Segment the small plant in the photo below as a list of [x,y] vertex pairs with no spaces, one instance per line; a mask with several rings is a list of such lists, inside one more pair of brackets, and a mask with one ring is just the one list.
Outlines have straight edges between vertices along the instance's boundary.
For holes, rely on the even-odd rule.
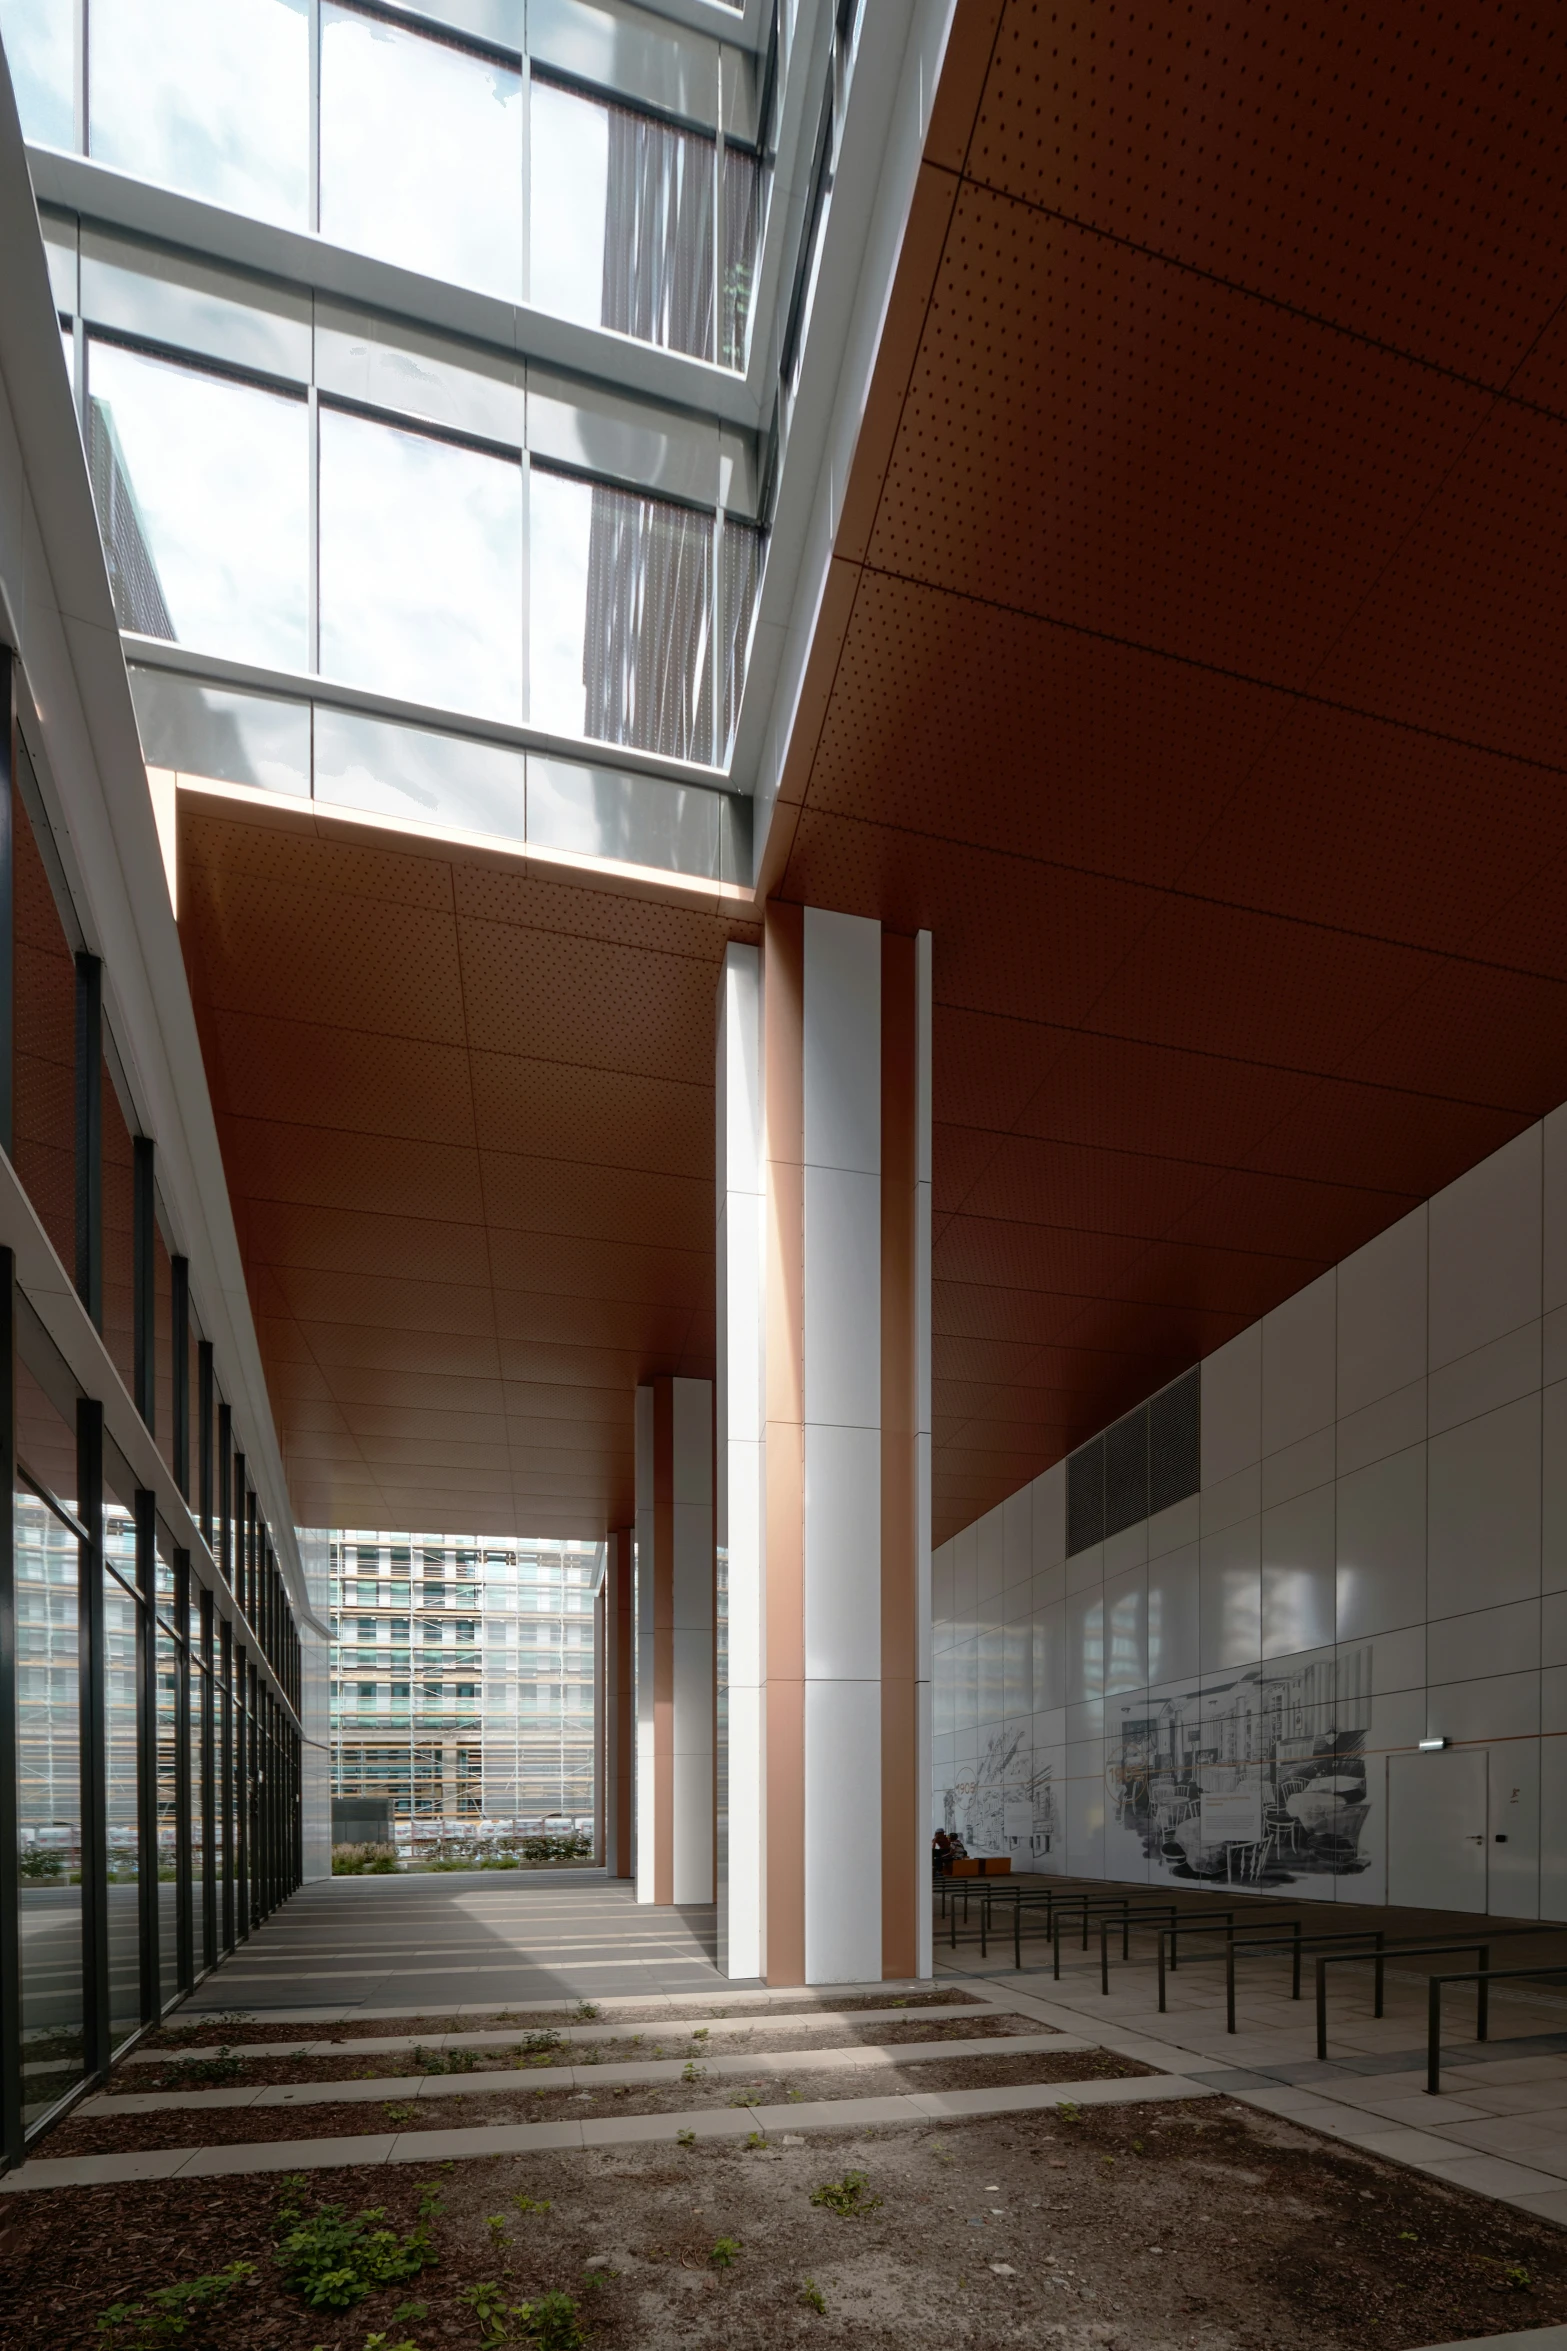
[[709,2255],[710,2264],[715,2268],[726,2269],[733,2266],[741,2249],[738,2240],[726,2235],[716,2239]]
[[684,2066],[680,2077],[683,2082],[690,2084],[698,2083],[706,2078],[706,2068],[698,2065],[689,2059]]
[[734,2108],[753,2108],[761,2095],[761,2085],[748,2085],[731,2093],[727,2103]]
[[797,2088],[790,2088],[786,2093],[786,2103],[800,2103],[805,2102],[805,2094]]
[[416,2045],[411,2061],[415,2068],[428,2076],[473,2072],[476,2062],[476,2053],[469,2049],[453,2049],[445,2051],[426,2050],[422,2045]]
[[1081,2108],[1073,2101],[1060,2101],[1055,2108],[1056,2115],[1061,2121],[1071,2124],[1076,2124],[1082,2121]]
[[548,2212],[552,2208],[550,2200],[537,2200],[520,2191],[513,2199],[520,2213]]
[[704,2027],[695,2029],[691,2037],[696,2042],[705,2043],[709,2038],[709,2028]]
[[507,2216],[503,2214],[493,2214],[486,2217],[486,2226],[498,2242],[504,2241],[507,2229]]
[[518,2056],[533,2057],[552,2051],[561,2045],[561,2035],[555,2029],[546,2028],[528,2032],[518,2047]]
[[849,2170],[840,2181],[823,2183],[812,2191],[810,2199],[812,2205],[827,2209],[843,2217],[860,2216],[880,2206],[884,2199],[870,2193],[867,2173],[859,2170]]
[[325,2205],[306,2216],[298,2200],[304,2184],[301,2174],[286,2177],[277,2220],[282,2235],[275,2256],[289,2284],[313,2309],[348,2309],[366,2298],[374,2289],[412,2277],[436,2261],[429,2225],[439,2207],[439,2193],[428,2187],[421,2192],[418,2224],[406,2236],[378,2225],[384,2218],[384,2208],[370,2208],[348,2217],[342,2205]]
[[514,2307],[508,2303],[505,2288],[495,2281],[479,2281],[462,2290],[458,2299],[472,2309],[481,2331],[481,2340],[485,2345],[505,2343],[511,2331],[508,2322],[514,2314]]
[[414,2106],[406,2104],[386,2104],[383,2109],[388,2120],[398,2124],[405,2124],[413,2121],[416,2117],[416,2110]]
[[820,2315],[826,2315],[827,2307],[825,2295],[820,2287],[814,2280],[808,2278],[802,2282],[798,2299],[800,2303]]
[[1529,2271],[1523,2266],[1516,2264],[1509,2264],[1503,2268],[1503,2284],[1511,2290],[1524,2291],[1532,2291],[1532,2280]]
[[420,2347],[409,2338],[395,2344],[384,2331],[376,2331],[365,2338],[364,2351],[420,2351]]
[[333,1875],[378,1874],[396,1874],[398,1867],[395,1847],[372,1843],[334,1845],[332,1852],[332,1871]]
[[573,2021],[581,2023],[597,2021],[600,2015],[600,2009],[597,2003],[584,1999],[578,2001],[572,2011]]
[[1399,2242],[1418,2243],[1419,2239],[1416,2232],[1406,2230],[1399,2232]]
[[411,2300],[398,2305],[391,2314],[392,2322],[398,2324],[421,2321],[428,2316],[428,2305],[425,2301]]
[[763,2148],[767,2145],[766,2134],[759,2127],[749,2132],[744,2143],[747,2148],[753,2150]]
[[246,2060],[236,2056],[225,2043],[209,2058],[184,2057],[175,2059],[168,2068],[169,2076],[179,2084],[221,2084],[233,2081],[245,2072]]
[[676,2144],[688,2147],[695,2144],[696,2135],[693,2129],[683,2127],[676,2135]]
[[505,2288],[492,2280],[471,2284],[457,2297],[472,2309],[481,2327],[481,2342],[487,2347],[519,2342],[533,2346],[535,2351],[578,2351],[583,2339],[577,2306],[572,2296],[560,2291],[548,2292],[532,2303],[508,2304]]
[[193,2315],[203,2308],[225,2300],[235,2287],[250,2280],[255,2274],[254,2264],[238,2260],[224,2271],[154,2290],[138,2303],[117,2302],[99,2317],[96,2331],[108,2338],[112,2351],[147,2351],[179,2340],[190,2332]]

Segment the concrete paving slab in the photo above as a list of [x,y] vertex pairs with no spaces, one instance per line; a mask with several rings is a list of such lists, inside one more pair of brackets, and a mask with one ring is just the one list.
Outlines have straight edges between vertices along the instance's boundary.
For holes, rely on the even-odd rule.
[[1495,2196],[1512,2198],[1520,2195],[1548,2192],[1560,2187],[1560,2180],[1545,2171],[1490,2155],[1471,2153],[1455,2159],[1416,2158],[1417,2166],[1431,2175]]
[[178,2149],[62,2158],[35,2158],[0,2178],[0,2193],[19,2193],[58,2188],[78,2187],[171,2177],[182,2168],[189,2150]]
[[211,2176],[273,2171],[286,2172],[376,2164],[390,2160],[395,2141],[391,2134],[370,2136],[286,2141],[229,2147],[223,2146],[191,2150],[180,2169],[180,2177]]

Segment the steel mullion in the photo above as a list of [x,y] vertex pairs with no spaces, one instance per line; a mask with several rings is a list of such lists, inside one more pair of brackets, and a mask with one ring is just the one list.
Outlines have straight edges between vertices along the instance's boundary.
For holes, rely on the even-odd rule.
[[234,1790],[235,1770],[235,1735],[233,1697],[234,1664],[232,1628],[226,1617],[219,1628],[220,1680],[218,1694],[220,1717],[218,1728],[220,1747],[218,1757],[219,1797],[223,1822],[223,1868],[219,1899],[221,1903],[220,1938],[224,1953],[233,1949],[235,1941],[235,1903],[234,1894],[235,1848]]
[[174,1741],[176,1884],[176,1987],[183,1992],[191,1989],[194,1981],[192,1896],[190,1742],[191,1670],[189,1636],[190,1561],[187,1551],[174,1551],[175,1684]]
[[170,1459],[176,1483],[185,1502],[190,1502],[189,1259],[175,1254],[171,1259],[171,1397],[173,1426]]
[[136,1642],[139,1866],[138,1885],[141,1962],[141,2012],[143,2024],[156,2024],[161,2014],[157,1802],[156,1494],[149,1489],[137,1489],[134,1498],[135,1560],[139,1610]]
[[236,1944],[247,1940],[250,1932],[249,1871],[250,1861],[249,1796],[251,1728],[248,1715],[248,1668],[246,1652],[242,1644],[234,1644],[234,1723],[235,1745],[234,1768],[234,1924]]
[[81,1698],[81,1769],[84,1990],[84,2070],[91,2080],[107,2072],[113,2044],[108,1921],[107,1739],[103,1541],[103,1409],[99,1401],[79,1396],[76,1417],[79,1615]]
[[202,1534],[210,1552],[216,1556],[213,1525],[214,1491],[213,1415],[214,1411],[214,1354],[212,1341],[202,1339],[198,1343],[197,1410],[198,1424],[197,1493],[198,1513]]
[[201,1702],[201,1787],[203,1830],[202,1867],[202,1947],[199,1963],[204,1970],[213,1967],[217,1958],[217,1894],[215,1838],[215,1770],[216,1690],[214,1676],[214,1595],[204,1587],[199,1596],[201,1671],[199,1686]]
[[149,1432],[155,1436],[155,1172],[154,1145],[151,1139],[138,1133],[133,1139],[133,1373],[136,1407]]
[[14,1134],[16,999],[14,948],[15,926],[14,887],[14,826],[16,754],[15,662],[9,648],[0,647],[0,758],[4,768],[0,778],[0,1149],[14,1159]]
[[0,1444],[6,1456],[0,1530],[0,2159],[9,2164],[20,2161],[23,2151],[21,2051],[22,2046],[16,1606],[15,1601],[15,1260],[13,1251],[0,1248],[0,1291],[4,1328],[0,1341]]
[[76,1287],[78,1295],[101,1336],[103,1325],[102,1128],[102,966],[98,958],[84,952],[76,954],[75,1115],[75,1161]]

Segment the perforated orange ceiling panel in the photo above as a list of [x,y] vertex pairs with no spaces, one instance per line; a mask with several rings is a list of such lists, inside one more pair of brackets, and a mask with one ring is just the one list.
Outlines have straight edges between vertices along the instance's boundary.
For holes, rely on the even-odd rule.
[[[935,934],[934,1504],[938,1540],[1238,1331],[1567,1094],[1567,38],[1557,17],[1480,4],[1197,9],[960,0],[766,850],[765,891]],[[691,905],[567,884],[516,859],[444,855],[286,810],[255,820],[186,810],[182,917],[269,1375],[304,1516],[586,1533],[630,1511],[632,1385],[652,1372],[713,1369],[712,993],[725,937],[756,934]]]
[[712,1376],[712,1053],[716,972],[726,939],[755,931],[682,906],[657,905],[403,842],[393,846],[286,811],[237,811],[183,795],[181,923],[268,1378],[296,1508],[308,1523],[449,1526],[454,1530],[591,1535],[630,1516],[633,1389],[660,1371]]
[[769,888],[935,933],[935,1527],[942,1536],[1293,1291],[1567,1094],[1567,85],[1567,37],[1558,18],[1483,5],[1200,10],[961,0],[769,852]]

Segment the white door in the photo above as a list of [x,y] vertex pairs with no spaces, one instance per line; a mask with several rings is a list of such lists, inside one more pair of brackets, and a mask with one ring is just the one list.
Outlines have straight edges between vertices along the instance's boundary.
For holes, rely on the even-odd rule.
[[1488,1751],[1463,1749],[1396,1755],[1389,1757],[1388,1900],[1395,1905],[1480,1913],[1487,1907]]

